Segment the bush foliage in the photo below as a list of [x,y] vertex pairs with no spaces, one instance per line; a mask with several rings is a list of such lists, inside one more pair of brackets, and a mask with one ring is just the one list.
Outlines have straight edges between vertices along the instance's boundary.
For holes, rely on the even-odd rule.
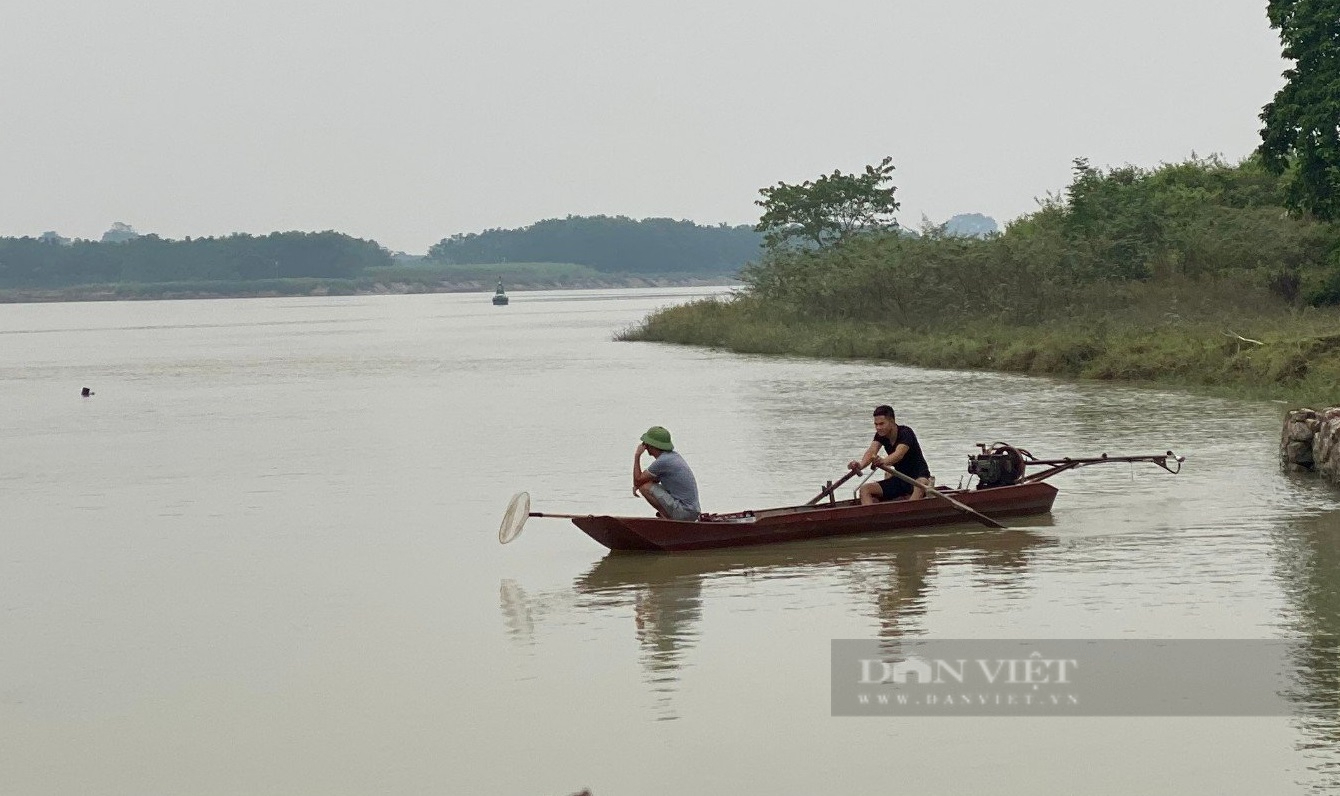
[[1062,195],[1047,197],[1038,211],[1011,224],[1003,234],[980,239],[944,236],[932,229],[918,238],[893,233],[856,236],[842,245],[818,250],[772,249],[742,273],[750,296],[782,312],[801,318],[883,323],[922,329],[972,321],[1030,325],[1071,318],[1078,313],[1113,315],[1164,294],[1169,312],[1179,315],[1278,311],[1296,305],[1340,302],[1340,234],[1336,227],[1286,213],[1280,179],[1264,170],[1255,159],[1231,166],[1216,158],[1194,159],[1153,169],[1126,167],[1103,171],[1077,160],[1073,181]]
[[1283,395],[1311,397],[1333,392],[1340,378],[1339,312],[1325,305],[1340,304],[1340,227],[1286,212],[1284,183],[1253,158],[1232,166],[1216,158],[1196,158],[1147,170],[1130,166],[1101,171],[1078,159],[1071,185],[999,234],[982,239],[951,237],[931,227],[920,238],[892,233],[864,234],[823,249],[772,248],[742,273],[746,289],[730,300],[701,302],[665,310],[620,337],[722,346],[743,352],[888,359],[927,366],[985,368],[1112,379],[1149,380],[1267,391],[1286,385]]

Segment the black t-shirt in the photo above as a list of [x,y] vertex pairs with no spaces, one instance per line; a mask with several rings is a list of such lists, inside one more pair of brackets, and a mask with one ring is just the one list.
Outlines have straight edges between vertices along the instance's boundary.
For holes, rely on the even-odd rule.
[[886,453],[892,453],[899,444],[907,444],[909,451],[899,462],[894,465],[894,469],[911,478],[929,477],[931,475],[927,463],[916,435],[910,427],[903,425],[899,425],[895,441],[891,441],[886,437],[878,434],[874,435],[874,441],[882,445]]

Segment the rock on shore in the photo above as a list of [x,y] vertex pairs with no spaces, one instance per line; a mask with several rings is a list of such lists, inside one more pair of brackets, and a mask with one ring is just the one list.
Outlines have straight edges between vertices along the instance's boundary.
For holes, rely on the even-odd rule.
[[1318,471],[1336,484],[1340,484],[1340,407],[1332,407],[1323,410],[1301,409],[1292,411],[1286,416],[1280,444],[1281,463],[1289,471]]

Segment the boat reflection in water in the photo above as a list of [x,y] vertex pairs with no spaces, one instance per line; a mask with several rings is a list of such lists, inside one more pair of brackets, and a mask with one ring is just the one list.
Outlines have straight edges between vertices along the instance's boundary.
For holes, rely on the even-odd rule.
[[[958,530],[907,536],[848,537],[756,547],[665,554],[609,553],[574,582],[572,592],[529,596],[514,581],[504,579],[500,591],[504,620],[515,639],[534,644],[534,626],[548,611],[609,611],[631,613],[645,677],[672,719],[668,698],[678,683],[687,658],[699,639],[704,597],[737,595],[752,599],[767,581],[776,581],[782,589],[795,589],[782,581],[803,578],[807,594],[813,583],[823,581],[853,595],[852,608],[871,619],[877,637],[890,642],[919,631],[915,624],[924,612],[937,569],[947,561],[972,571],[972,588],[1019,590],[1034,552],[1056,542],[1030,530]],[[1031,528],[1050,526],[1050,516],[1028,519]],[[756,603],[750,607],[764,613],[770,606]],[[748,594],[737,592],[740,585],[748,586]],[[819,630],[826,642],[831,631]]]

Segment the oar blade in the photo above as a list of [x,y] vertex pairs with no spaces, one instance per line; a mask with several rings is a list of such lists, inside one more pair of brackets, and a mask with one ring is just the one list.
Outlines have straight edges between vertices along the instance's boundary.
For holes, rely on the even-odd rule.
[[530,500],[528,492],[523,491],[515,494],[511,499],[505,511],[498,533],[499,543],[506,544],[514,540],[520,533],[529,516]]

